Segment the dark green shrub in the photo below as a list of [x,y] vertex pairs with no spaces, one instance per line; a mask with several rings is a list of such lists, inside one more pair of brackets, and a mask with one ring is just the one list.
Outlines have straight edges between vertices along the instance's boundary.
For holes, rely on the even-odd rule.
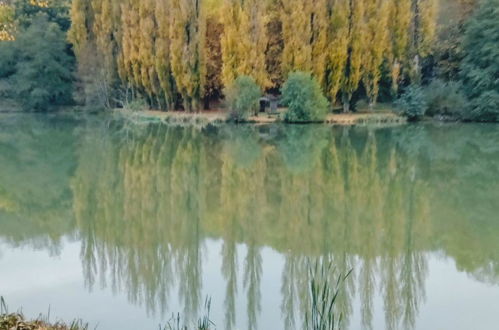
[[237,121],[241,121],[247,119],[252,113],[258,111],[259,101],[262,93],[260,88],[256,83],[254,79],[248,76],[239,76],[225,91],[226,104],[229,110],[228,115],[230,120]]
[[409,120],[413,121],[421,119],[425,114],[428,108],[423,89],[417,85],[409,85],[401,96],[396,102],[396,105],[399,109],[402,114],[406,116]]
[[17,55],[16,49],[14,41],[2,41],[0,44],[0,79],[7,78],[15,72],[15,68]]
[[323,121],[328,113],[329,104],[327,100],[323,95],[318,82],[312,77],[310,73],[300,72],[295,72],[290,74],[288,79],[282,87],[282,103],[289,108],[285,116],[285,120],[289,122],[300,122]]
[[27,110],[47,110],[50,106],[66,104],[72,101],[73,59],[67,52],[65,36],[57,24],[48,22],[47,17],[41,16],[36,18],[27,30],[23,31],[13,45],[16,49],[17,54],[15,72],[9,77],[12,84],[12,91],[15,98]]
[[467,25],[464,37],[463,47],[465,55],[460,68],[465,90],[470,100],[471,105],[470,110],[466,115],[467,119],[471,120],[484,121],[488,120],[497,121],[498,103],[497,99],[499,90],[499,0],[483,0]]
[[425,99],[428,106],[426,114],[430,116],[448,116],[456,118],[461,118],[467,107],[468,102],[466,97],[462,91],[462,88],[460,84],[456,82],[447,82],[437,79],[432,81],[429,85],[424,88]]
[[470,107],[470,111],[466,114],[465,119],[470,120],[484,122],[499,122],[499,91],[484,91],[479,97],[472,99]]

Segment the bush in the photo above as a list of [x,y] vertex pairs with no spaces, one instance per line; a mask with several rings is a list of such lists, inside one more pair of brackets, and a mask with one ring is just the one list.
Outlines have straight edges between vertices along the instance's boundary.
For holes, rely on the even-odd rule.
[[16,59],[15,72],[9,77],[12,84],[12,91],[16,100],[20,102],[26,110],[47,110],[49,106],[67,104],[72,101],[73,59],[67,52],[65,36],[57,24],[48,22],[47,17],[39,16],[33,22],[31,26],[20,34],[18,38],[11,46],[15,48]]
[[467,99],[463,93],[461,85],[456,82],[447,82],[437,79],[432,81],[429,85],[424,88],[425,99],[428,106],[426,114],[432,116],[438,115],[445,116],[450,116],[456,118],[461,118],[467,107]]
[[259,100],[261,96],[261,92],[260,88],[256,83],[254,79],[248,76],[239,76],[225,91],[226,102],[229,109],[229,119],[235,121],[241,121],[248,118],[252,111],[255,112],[258,110]]
[[285,116],[285,120],[289,122],[300,122],[323,121],[328,112],[329,104],[327,100],[323,95],[318,82],[312,77],[310,73],[300,72],[295,72],[290,74],[288,79],[284,84],[281,91],[282,93],[282,103],[289,108]]
[[418,120],[425,115],[428,107],[423,89],[417,85],[410,85],[396,102],[396,105],[402,113],[404,115],[410,120],[413,121]]
[[499,92],[495,91],[487,91],[482,93],[479,97],[473,99],[470,106],[470,111],[466,114],[465,119],[470,120],[484,122],[499,122]]
[[498,34],[499,28],[499,0],[485,0],[480,3],[480,7],[476,10],[466,27],[463,45],[465,56],[461,64],[461,74],[466,92],[471,102],[470,112],[466,114],[466,119],[472,120],[483,121],[489,120],[497,122],[499,81],[499,62],[498,58],[499,50]]

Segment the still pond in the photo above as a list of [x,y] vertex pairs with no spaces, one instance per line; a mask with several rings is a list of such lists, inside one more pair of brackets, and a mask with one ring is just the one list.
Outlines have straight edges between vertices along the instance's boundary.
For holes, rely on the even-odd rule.
[[10,114],[0,116],[0,292],[12,310],[21,308],[30,318],[49,311],[53,320],[81,318],[99,329],[157,329],[177,313],[192,323],[202,314],[206,296],[211,298],[211,319],[219,329],[300,329],[308,303],[309,263],[319,260],[333,263],[335,275],[354,270],[345,283],[335,307],[347,329],[496,329],[499,322],[499,127],[495,125],[463,124],[420,124],[391,127],[267,126],[174,127],[154,124],[133,126],[101,116],[78,119],[62,116]]

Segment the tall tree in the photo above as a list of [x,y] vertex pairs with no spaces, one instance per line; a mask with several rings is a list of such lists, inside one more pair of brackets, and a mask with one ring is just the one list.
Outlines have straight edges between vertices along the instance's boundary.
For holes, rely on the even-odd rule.
[[312,33],[311,30],[311,20],[313,9],[313,2],[306,0],[287,0],[282,2],[282,27],[284,43],[284,47],[282,57],[282,70],[285,77],[292,71],[312,71],[312,49],[310,41]]
[[366,0],[366,39],[365,44],[367,48],[363,60],[363,65],[364,69],[363,76],[363,83],[369,102],[369,109],[372,110],[377,100],[379,89],[379,82],[381,78],[381,67],[387,51],[388,45],[388,22],[390,13],[389,0]]
[[222,73],[224,85],[229,86],[239,75],[249,75],[253,77],[261,87],[266,87],[270,85],[265,65],[265,51],[267,43],[265,12],[265,2],[256,0],[226,0],[222,12],[222,22],[224,26],[224,32],[221,41],[223,65]]
[[327,67],[329,45],[330,45],[328,38],[329,37],[330,13],[333,8],[331,8],[328,0],[317,0],[311,2],[311,18],[310,16],[311,33],[310,40],[312,56],[312,72],[315,77],[323,89],[326,89]]
[[182,97],[184,109],[190,112],[199,110],[200,102],[204,90],[205,66],[202,49],[204,48],[205,34],[205,16],[203,12],[202,4],[200,0],[171,0],[171,28],[170,32],[171,48],[171,63],[173,76],[175,79],[177,88]]
[[392,86],[392,91],[395,96],[397,94],[400,81],[402,77],[402,67],[407,64],[407,57],[410,38],[409,36],[412,14],[412,0],[392,0],[391,5],[389,25],[390,37],[390,51],[388,55],[388,59],[390,63]]
[[349,0],[350,11],[349,34],[349,41],[347,61],[345,69],[341,88],[342,92],[343,112],[350,112],[350,103],[353,95],[357,90],[362,77],[363,60],[365,48],[365,32],[366,28],[365,23],[365,6],[364,1],[353,0]]
[[270,0],[267,12],[268,19],[266,27],[267,39],[267,44],[265,54],[266,69],[270,83],[270,88],[275,90],[281,86],[284,80],[282,68],[282,57],[284,46],[283,31],[283,27],[281,18],[279,0]]
[[333,104],[334,103],[343,81],[343,77],[348,56],[349,36],[350,0],[333,0],[332,5],[332,12],[330,18],[328,40],[327,59],[328,71],[327,79],[328,83],[326,93]]
[[410,65],[410,70],[409,77],[412,82],[419,83],[421,79],[421,60],[430,53],[436,33],[436,24],[438,5],[437,0],[412,0],[412,18],[410,34],[410,55],[412,58]]
[[155,49],[156,53],[155,60],[155,65],[165,109],[174,109],[177,100],[174,80],[172,76],[171,61],[171,47],[170,34],[171,14],[169,6],[171,0],[156,0],[155,13],[156,17],[155,17],[158,29],[157,32],[157,37],[155,41]]

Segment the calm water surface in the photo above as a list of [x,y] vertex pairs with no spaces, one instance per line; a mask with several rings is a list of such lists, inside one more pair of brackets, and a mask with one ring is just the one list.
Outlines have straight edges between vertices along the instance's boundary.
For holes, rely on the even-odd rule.
[[346,329],[496,329],[499,322],[499,125],[417,125],[389,128],[334,128],[323,126],[225,126],[218,128],[184,128],[153,125],[130,127],[100,116],[80,121],[59,116],[5,115],[0,117],[0,295],[5,297],[11,309],[22,308],[27,315],[36,316],[50,309],[52,317],[67,320],[80,317],[101,329],[156,329],[167,322],[173,313],[180,313],[189,324],[202,314],[206,297],[212,297],[211,318],[219,329],[300,329],[308,303],[309,262],[330,261],[335,265],[335,277],[352,269],[335,308],[343,315]]

